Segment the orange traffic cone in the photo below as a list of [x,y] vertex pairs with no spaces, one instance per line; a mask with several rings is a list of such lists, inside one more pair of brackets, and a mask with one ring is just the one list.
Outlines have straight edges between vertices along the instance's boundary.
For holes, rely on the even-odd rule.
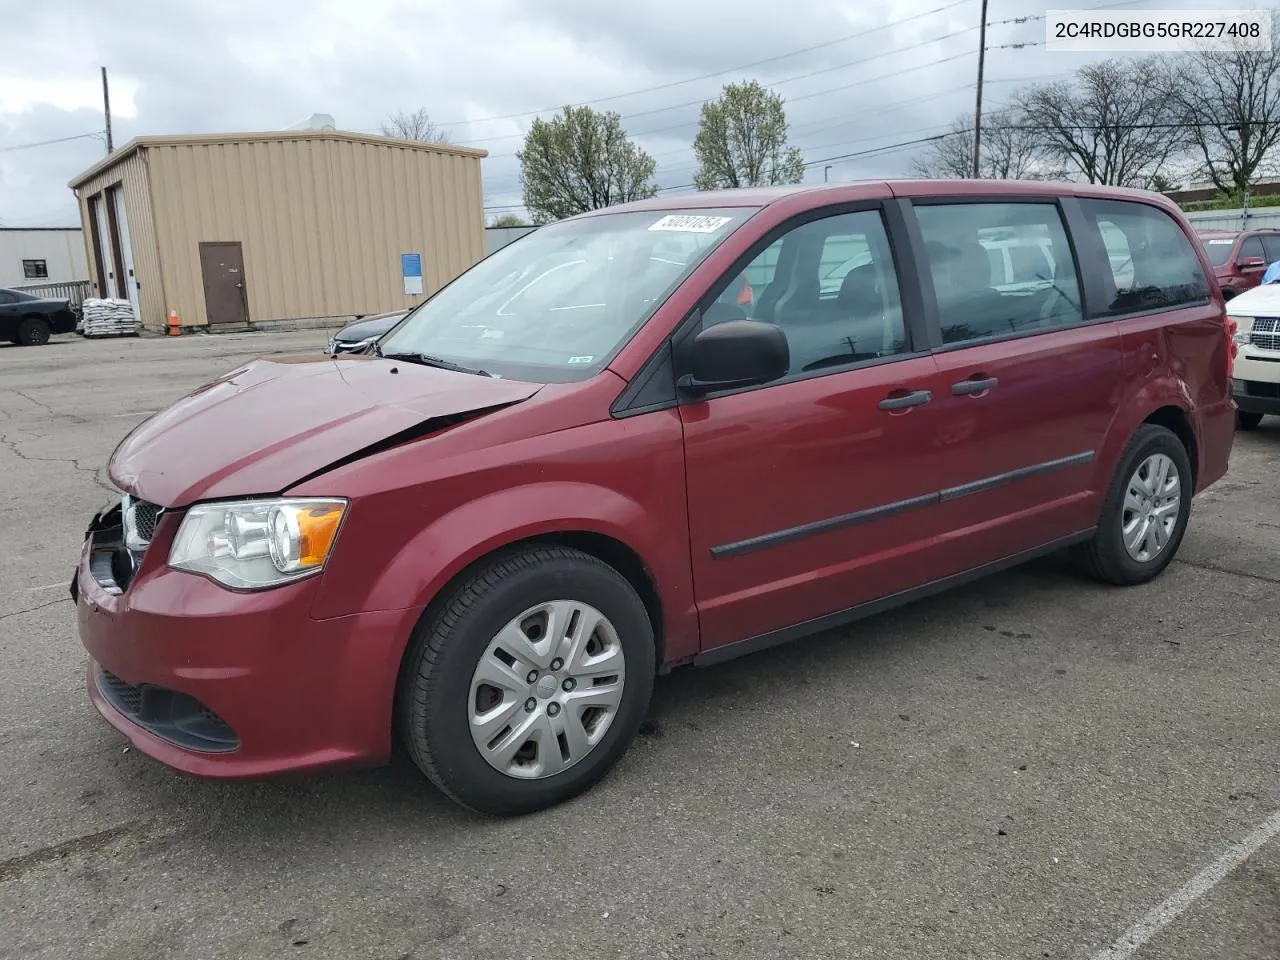
[[176,310],[171,308],[168,319],[168,333],[171,337],[180,335],[180,322]]

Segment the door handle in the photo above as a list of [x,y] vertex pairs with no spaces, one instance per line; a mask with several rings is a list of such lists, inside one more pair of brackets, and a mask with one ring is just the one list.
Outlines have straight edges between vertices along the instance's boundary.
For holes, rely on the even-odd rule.
[[994,388],[998,385],[998,378],[992,377],[991,378],[969,379],[960,381],[952,385],[952,393],[956,396],[961,396],[982,393]]
[[926,390],[919,390],[902,395],[886,397],[879,402],[879,409],[889,411],[910,408],[928,403],[932,398],[931,392]]

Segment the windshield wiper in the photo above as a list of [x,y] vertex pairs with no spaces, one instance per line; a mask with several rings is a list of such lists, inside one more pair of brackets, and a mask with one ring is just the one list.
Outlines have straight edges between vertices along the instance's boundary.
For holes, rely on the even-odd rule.
[[422,353],[406,352],[398,352],[384,353],[379,350],[378,355],[386,359],[406,361],[461,373],[491,377],[492,375],[483,369],[475,368],[456,363],[437,357]]

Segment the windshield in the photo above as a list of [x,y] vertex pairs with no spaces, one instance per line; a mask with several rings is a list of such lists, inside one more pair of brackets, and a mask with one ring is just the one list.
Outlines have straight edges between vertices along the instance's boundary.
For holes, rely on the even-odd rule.
[[1205,247],[1211,262],[1215,267],[1224,265],[1228,262],[1234,245],[1234,238],[1213,238],[1205,241]]
[[418,356],[502,377],[541,382],[581,381],[598,372],[676,287],[731,232],[751,215],[753,208],[620,212],[565,221],[542,227],[484,259],[415,310],[378,345],[382,355]]

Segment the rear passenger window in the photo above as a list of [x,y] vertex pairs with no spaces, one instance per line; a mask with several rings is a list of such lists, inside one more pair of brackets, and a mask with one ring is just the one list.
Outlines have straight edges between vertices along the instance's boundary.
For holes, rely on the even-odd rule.
[[1208,298],[1209,286],[1194,249],[1184,232],[1168,214],[1150,205],[1123,201],[1082,200],[1081,205],[1086,217],[1099,231],[1109,262],[1097,268],[1104,278],[1104,303],[1092,311],[1099,316],[1116,316],[1204,302]]
[[1050,203],[961,203],[916,205],[915,211],[922,233],[938,305],[944,343],[952,344],[1066,326],[1081,322],[1081,300],[1071,252],[1057,206]]
[[791,374],[844,366],[906,352],[908,348],[897,276],[884,224],[878,211],[862,211],[808,221],[792,229],[760,253],[748,266],[726,279],[716,299],[703,313],[703,328],[734,319],[753,319],[778,325],[787,336],[791,357]]
[[1269,264],[1280,260],[1280,236],[1268,235],[1261,238],[1265,253],[1265,257]]

